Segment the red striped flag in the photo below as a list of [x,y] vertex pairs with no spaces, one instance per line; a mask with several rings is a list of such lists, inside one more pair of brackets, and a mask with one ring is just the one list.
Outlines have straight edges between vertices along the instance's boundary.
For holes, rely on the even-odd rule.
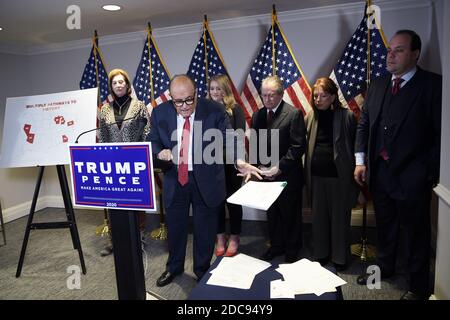
[[85,66],[80,83],[79,82],[80,89],[98,88],[97,115],[97,125],[98,127],[100,109],[104,103],[113,101],[112,97],[108,94],[109,90],[108,85],[108,76],[101,52],[98,46],[98,38],[97,31],[94,32],[93,43],[89,58]]
[[292,50],[277,20],[275,10],[272,15],[272,25],[257,57],[256,57],[249,73],[241,95],[244,107],[250,115],[263,106],[259,93],[262,80],[271,75],[275,74],[283,81],[284,87],[284,100],[299,109],[305,114],[312,109],[309,102],[311,93],[311,89],[300,68],[292,52]]
[[[204,98],[207,94],[207,86],[209,78],[217,74],[222,74],[227,75],[230,81],[232,92],[237,103],[242,107],[243,103],[239,94],[227,71],[224,61],[217,46],[212,33],[209,28],[206,16],[205,17],[202,36],[198,42],[190,63],[187,74],[191,76],[196,83],[198,90],[198,95]],[[251,115],[244,109],[244,114],[249,125],[251,119]]]
[[164,62],[161,56],[158,48],[153,38],[150,23],[148,26],[146,41],[144,45],[140,61],[133,82],[134,92],[137,98],[146,104],[150,115],[153,108],[162,103],[171,99],[169,92],[170,75]]
[[370,12],[370,3],[367,3],[364,16],[358,27],[348,42],[342,55],[330,76],[338,86],[339,90],[339,97],[343,105],[351,109],[358,119],[364,100],[368,84],[372,80],[384,75],[388,72],[386,68],[387,46],[387,42],[383,32],[375,14],[371,20],[376,23],[369,28],[367,23],[368,17],[367,8]]

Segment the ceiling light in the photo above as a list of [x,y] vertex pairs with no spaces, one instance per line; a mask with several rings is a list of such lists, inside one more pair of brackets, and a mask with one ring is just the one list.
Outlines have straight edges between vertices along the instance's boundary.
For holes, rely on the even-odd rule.
[[2,29],[4,28],[0,27],[0,31],[4,30]]
[[122,9],[122,7],[118,5],[113,5],[109,4],[111,5],[103,5],[102,8],[107,11],[118,11]]

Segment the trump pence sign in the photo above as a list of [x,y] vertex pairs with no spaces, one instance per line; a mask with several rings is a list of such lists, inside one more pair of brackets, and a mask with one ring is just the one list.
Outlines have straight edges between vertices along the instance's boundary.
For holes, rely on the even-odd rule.
[[100,143],[87,145],[73,144],[69,146],[73,196],[75,206],[116,209],[157,211],[156,207],[153,168],[151,154],[151,143]]

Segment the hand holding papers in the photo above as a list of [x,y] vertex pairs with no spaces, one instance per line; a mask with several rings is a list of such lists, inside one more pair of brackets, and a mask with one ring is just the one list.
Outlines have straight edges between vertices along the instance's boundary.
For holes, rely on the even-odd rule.
[[264,167],[260,167],[261,173],[265,178],[266,179],[272,181],[280,174],[281,174],[281,172],[278,167],[279,166],[273,166],[275,167],[268,168]]
[[248,207],[263,210],[267,210],[272,204],[279,196],[284,188],[287,184],[287,182],[260,182],[250,181],[242,187],[227,199],[227,202]]

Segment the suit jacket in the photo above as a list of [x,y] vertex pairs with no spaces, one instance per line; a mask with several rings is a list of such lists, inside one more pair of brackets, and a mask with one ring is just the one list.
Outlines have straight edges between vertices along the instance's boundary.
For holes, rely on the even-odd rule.
[[[232,129],[226,115],[223,107],[221,104],[199,97],[195,112],[194,122],[197,124],[191,124],[191,129],[193,133],[192,159],[200,160],[193,163],[193,171],[194,177],[202,198],[208,207],[215,207],[220,205],[224,201],[226,196],[224,167],[223,162],[223,153],[219,150],[216,159],[221,160],[210,164],[205,163],[202,156],[205,149],[212,141],[203,141],[205,131],[209,129],[219,129],[225,142],[226,133],[226,129]],[[178,181],[178,166],[170,162],[157,161],[156,157],[159,152],[164,149],[170,149],[175,158],[178,154],[178,150],[176,134],[177,128],[177,112],[171,100],[160,105],[152,111],[151,124],[152,129],[148,137],[148,141],[152,142],[152,150],[155,160],[155,166],[163,168],[164,174],[163,195],[166,206],[170,206],[175,192]],[[197,125],[201,122],[201,128]]]
[[[302,113],[294,107],[282,101],[276,112],[271,126],[268,128],[267,123],[267,109],[265,106],[253,114],[252,121],[252,128],[256,130],[256,136],[258,143],[251,141],[251,146],[259,146],[260,142],[259,140],[263,138],[258,130],[260,129],[278,129],[279,134],[278,147],[278,163],[271,163],[268,164],[262,163],[258,149],[257,161],[258,165],[263,165],[267,167],[271,167],[277,165],[281,171],[280,175],[276,177],[276,181],[287,181],[289,189],[298,189],[303,186],[302,161],[302,157],[306,149],[306,134],[305,125]],[[268,138],[261,142],[267,144],[267,150],[271,150],[271,140],[269,135]]]
[[122,122],[120,130],[117,124],[113,124],[116,120],[114,114],[113,106],[108,103],[104,104],[101,109],[99,119],[100,117],[99,126],[100,127],[99,134],[99,142],[139,142],[146,141],[147,136],[150,131],[150,117],[147,108],[143,102],[136,99],[132,98],[130,105],[124,118],[125,119],[134,117],[135,118]]
[[[391,143],[388,147],[389,161],[389,176],[406,192],[418,191],[414,189],[424,186],[437,183],[439,176],[441,118],[442,76],[418,68],[416,73],[405,85],[402,90],[410,85],[412,94],[406,97],[404,103],[406,109],[392,134]],[[368,157],[369,174],[373,172],[375,161],[378,156],[375,150],[378,125],[386,91],[391,89],[391,75],[387,75],[376,80],[370,85],[357,129],[355,152],[364,152]]]
[[[334,161],[338,173],[338,177],[342,187],[348,196],[349,206],[353,207],[356,202],[358,191],[354,178],[355,159],[354,156],[354,146],[357,122],[355,116],[351,110],[340,107],[333,111],[333,145]],[[305,121],[307,132],[307,137],[308,145],[305,160],[305,173],[308,198],[311,199],[311,162],[316,142],[318,123],[316,112],[314,110],[306,114]]]

